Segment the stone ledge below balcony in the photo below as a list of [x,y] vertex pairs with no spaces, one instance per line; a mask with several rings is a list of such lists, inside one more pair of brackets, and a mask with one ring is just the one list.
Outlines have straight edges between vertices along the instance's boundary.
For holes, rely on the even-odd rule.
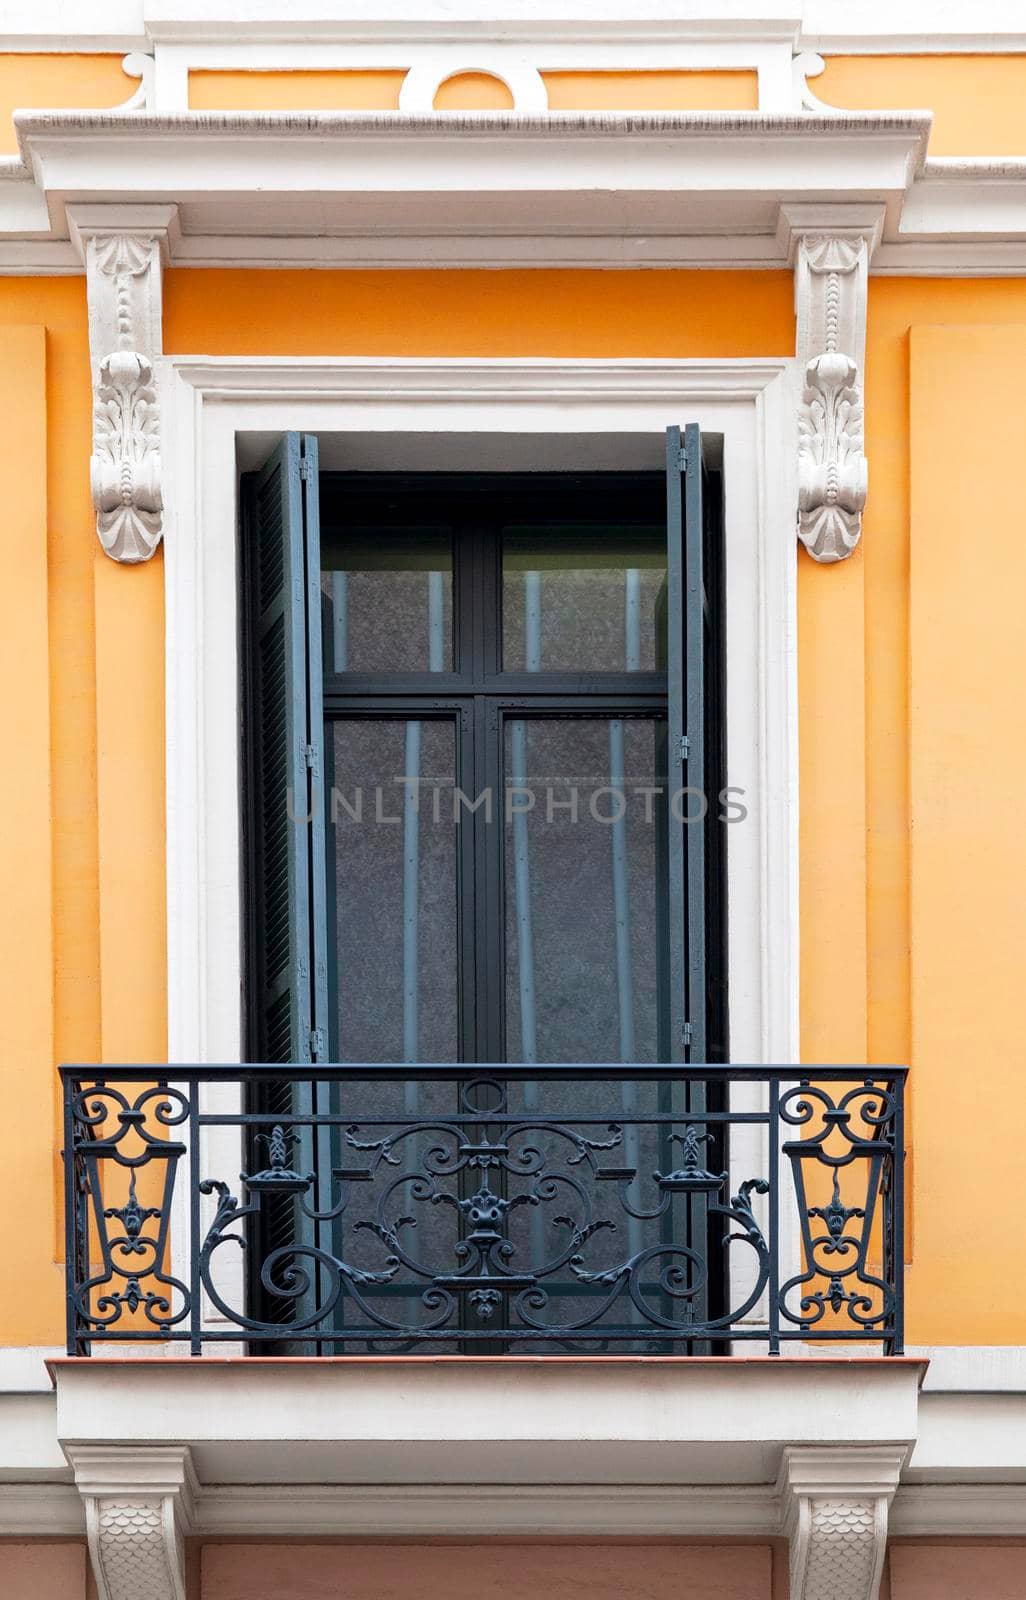
[[57,1393],[57,1435],[64,1449],[81,1445],[187,1445],[203,1484],[260,1483],[377,1484],[613,1484],[762,1485],[775,1482],[786,1446],[883,1445],[908,1449],[916,1438],[918,1398],[925,1362],[902,1358],[528,1357],[207,1358],[190,1359],[65,1358],[50,1364]]

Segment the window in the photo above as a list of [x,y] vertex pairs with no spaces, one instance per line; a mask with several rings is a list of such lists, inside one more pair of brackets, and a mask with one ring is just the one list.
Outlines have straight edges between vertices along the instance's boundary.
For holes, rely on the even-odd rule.
[[681,432],[668,430],[666,474],[319,474],[316,439],[288,434],[261,473],[244,479],[244,521],[249,1057],[269,1062],[725,1060],[722,616],[719,479],[705,467],[698,429]]

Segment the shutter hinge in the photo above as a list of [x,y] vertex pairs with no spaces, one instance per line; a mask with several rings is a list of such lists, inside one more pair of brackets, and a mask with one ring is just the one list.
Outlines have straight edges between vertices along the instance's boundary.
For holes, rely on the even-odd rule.
[[325,1030],[321,1028],[310,1029],[308,1036],[308,1045],[311,1056],[314,1060],[319,1060],[325,1051]]
[[311,744],[304,744],[303,749],[303,753],[306,766],[315,776],[319,776],[319,767],[317,746]]
[[680,448],[678,460],[678,470],[682,473],[686,473],[687,467],[687,453],[684,447]]
[[681,1042],[686,1047],[691,1047],[693,1036],[693,1027],[690,1022],[684,1021],[681,1026]]
[[299,463],[299,468],[300,478],[304,481],[309,481],[312,476],[312,468],[310,460],[305,456],[300,458]]
[[681,735],[679,738],[678,755],[679,760],[684,764],[689,760],[690,742],[687,735]]

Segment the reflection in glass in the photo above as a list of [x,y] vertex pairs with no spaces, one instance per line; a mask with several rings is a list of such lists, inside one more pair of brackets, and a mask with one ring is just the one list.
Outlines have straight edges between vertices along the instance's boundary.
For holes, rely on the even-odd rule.
[[666,534],[664,528],[595,529],[510,527],[503,534],[503,666],[506,671],[653,671],[665,667]]
[[321,585],[324,602],[322,624],[326,671],[368,673],[446,671],[452,670],[452,541],[448,530],[424,529],[409,531],[377,528],[344,530],[323,536]]
[[[456,842],[451,798],[455,774],[455,736],[452,721],[369,719],[331,720],[327,726],[332,804],[328,822],[329,892],[334,894],[336,1037],[332,1058],[342,1061],[453,1061],[458,1059]],[[440,805],[433,804],[435,789],[445,797]]]
[[659,1061],[663,944],[656,927],[666,799],[666,723],[655,717],[603,719],[588,717],[515,720],[506,724],[505,758],[506,1006],[508,1059],[526,1061]]

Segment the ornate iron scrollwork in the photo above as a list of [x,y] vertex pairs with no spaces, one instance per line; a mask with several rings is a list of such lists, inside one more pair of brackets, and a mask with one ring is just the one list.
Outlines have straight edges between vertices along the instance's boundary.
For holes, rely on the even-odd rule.
[[[69,1314],[75,1350],[105,1339],[188,1339],[197,1351],[208,1336],[207,1310],[252,1346],[380,1349],[459,1348],[468,1340],[499,1348],[689,1350],[746,1338],[871,1337],[894,1349],[900,1333],[900,1076],[823,1069],[827,1082],[793,1084],[773,1068],[770,1110],[733,1113],[723,1093],[690,1110],[673,1086],[696,1068],[620,1068],[657,1086],[626,1113],[617,1082],[609,1080],[608,1117],[592,1085],[585,1110],[575,1110],[572,1088],[586,1069],[539,1068],[548,1099],[527,1105],[498,1082],[451,1068],[452,1109],[386,1114],[366,1081],[358,1104],[344,1068],[310,1068],[310,1077],[338,1085],[331,1097],[303,1101],[333,1108],[292,1115],[220,1111],[208,1120],[254,1136],[267,1146],[267,1165],[236,1175],[203,1171],[205,1117],[196,1089],[208,1068],[183,1069],[185,1082],[129,1086],[120,1068],[107,1077],[66,1074],[69,1148]],[[733,1122],[760,1123],[769,1176],[732,1172],[728,1136]],[[781,1259],[780,1210],[796,1203],[802,1252],[793,1264]],[[175,1197],[191,1238],[170,1238]],[[302,1171],[314,1150],[318,1171]]]

